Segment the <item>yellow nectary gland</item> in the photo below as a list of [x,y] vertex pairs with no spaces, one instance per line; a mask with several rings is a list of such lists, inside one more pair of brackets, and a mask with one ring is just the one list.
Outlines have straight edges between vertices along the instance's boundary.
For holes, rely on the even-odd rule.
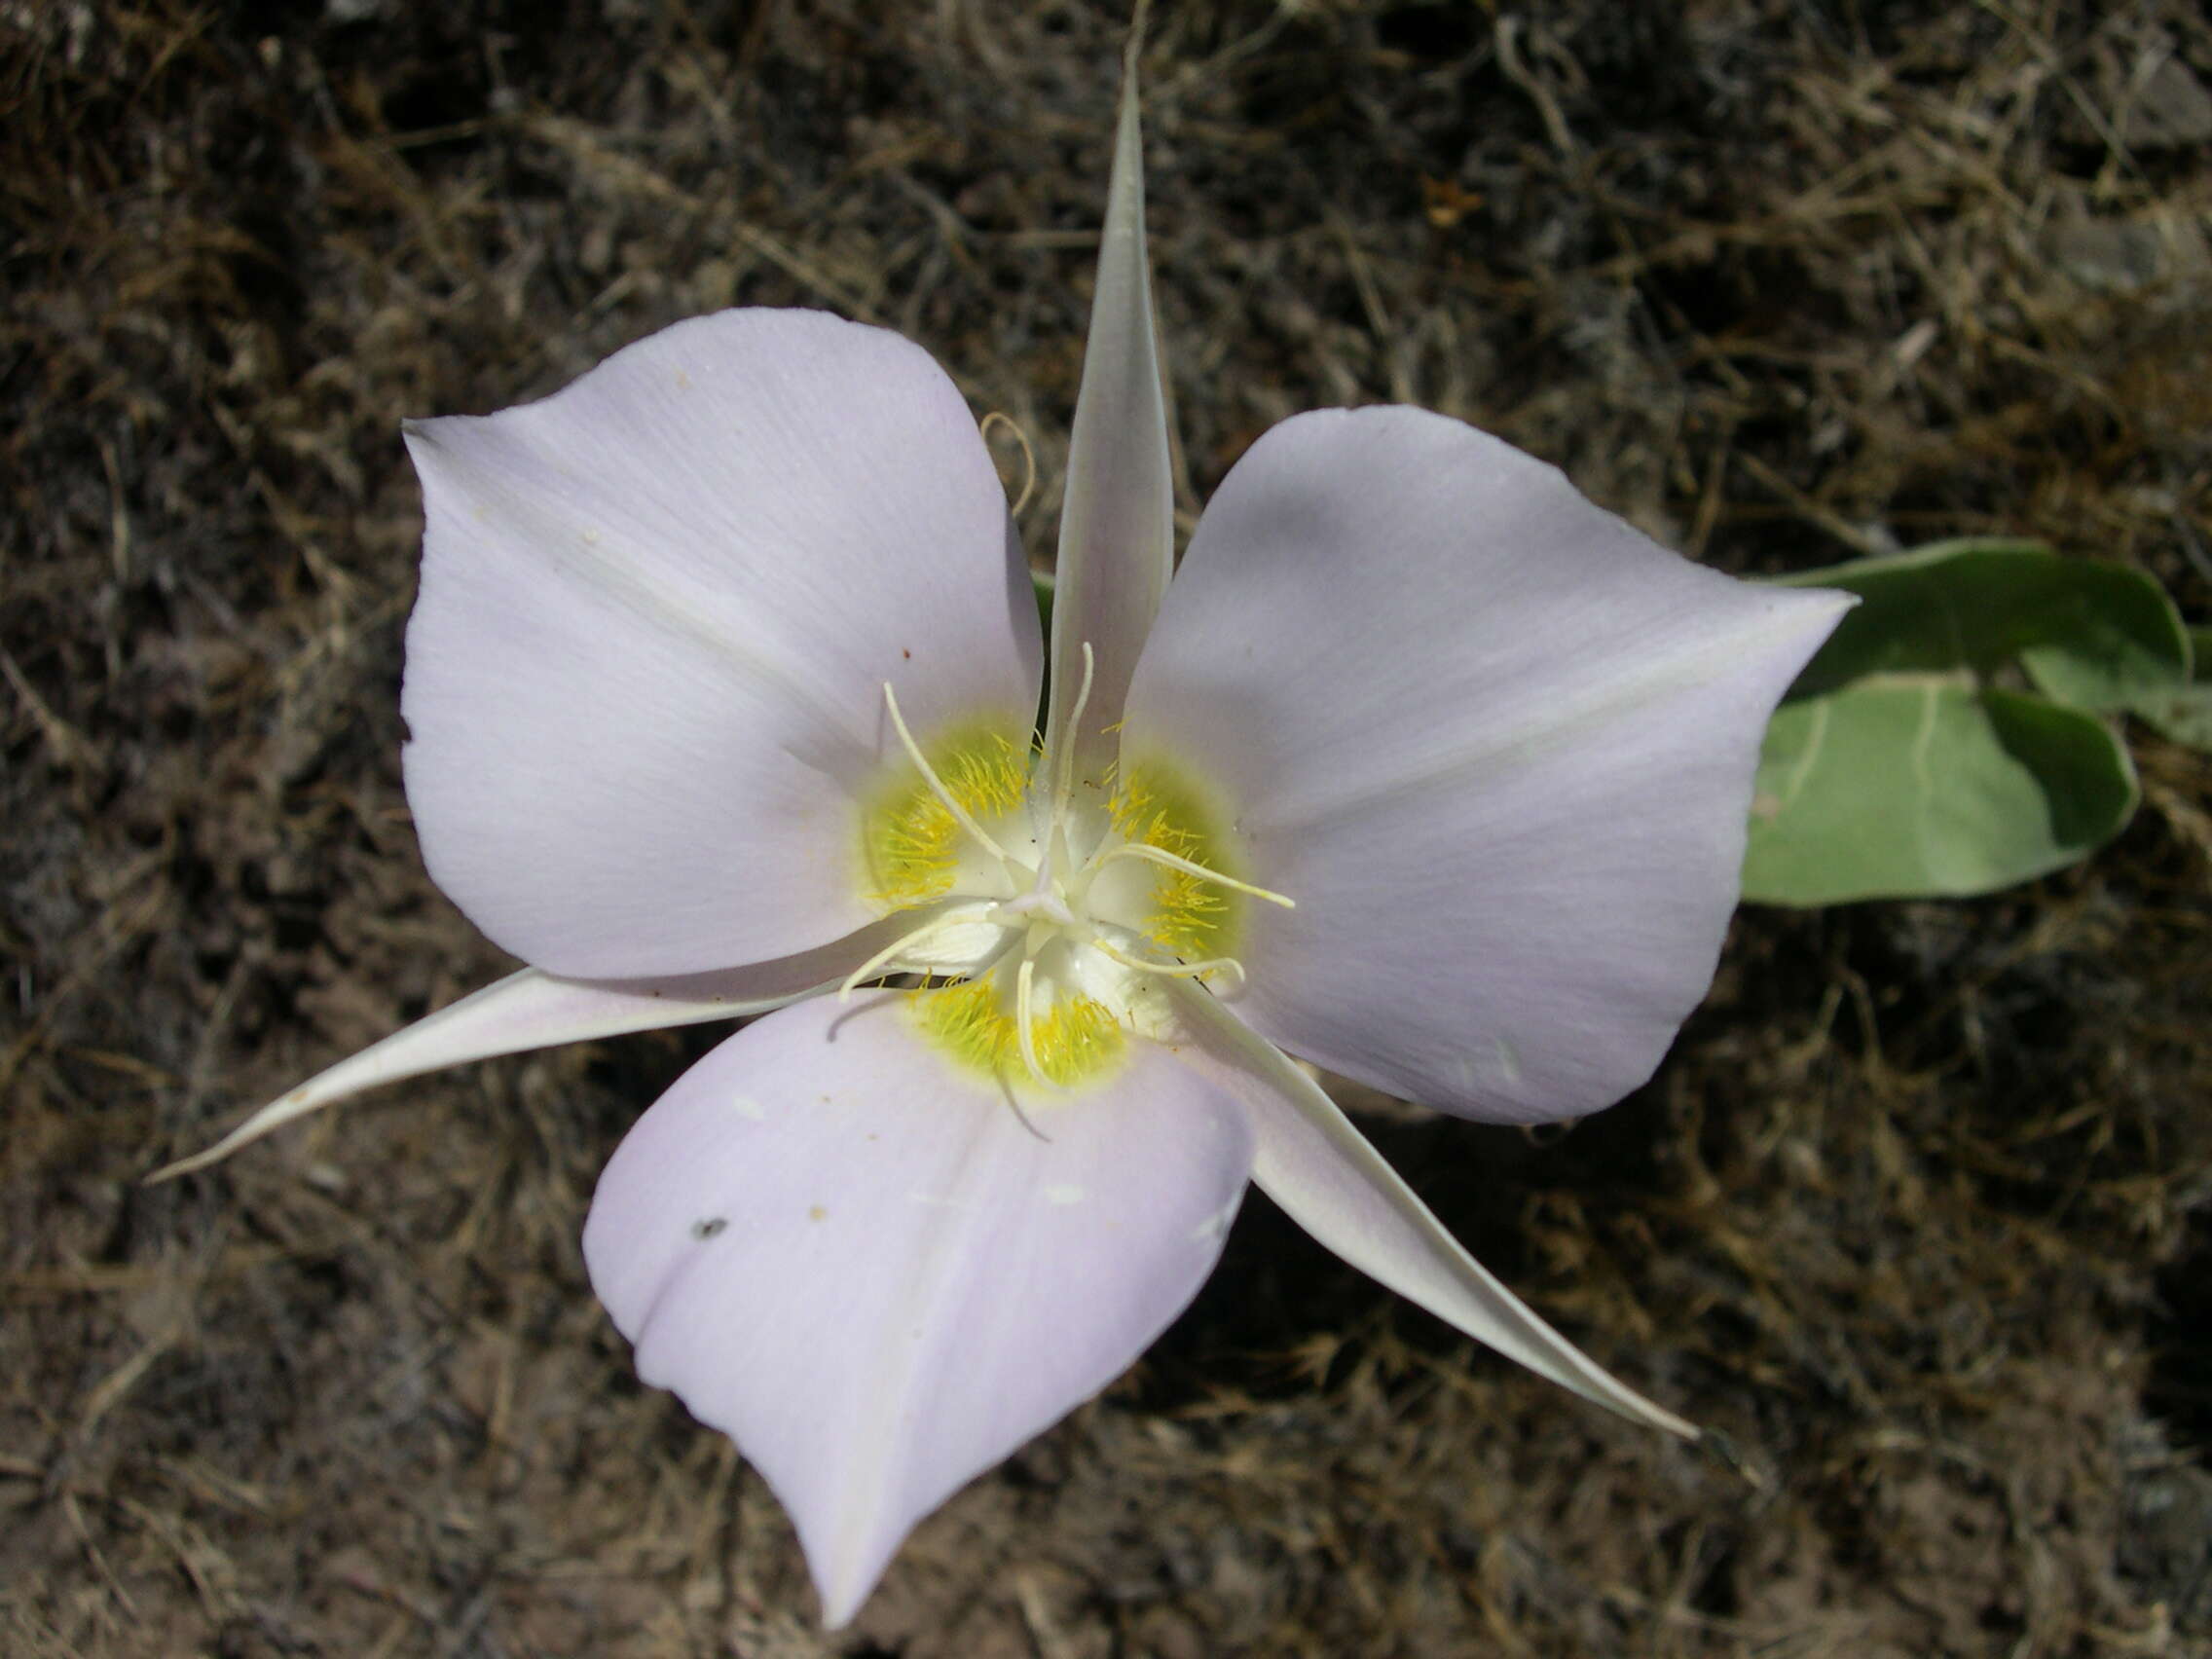
[[[872,801],[863,815],[863,851],[872,900],[892,908],[904,908],[949,893],[963,833],[953,815],[913,766],[909,766]],[[998,732],[980,728],[956,732],[929,747],[928,759],[952,797],[976,819],[990,819],[1011,810],[1021,801],[1030,776],[1030,756]]]
[[[1030,1075],[1014,1012],[1002,988],[985,978],[913,993],[914,1011],[924,1032],[940,1042],[957,1059],[987,1074],[1015,1081]],[[1105,1005],[1086,996],[1061,996],[1031,1018],[1030,1039],[1037,1069],[1048,1083],[1065,1088],[1093,1076],[1120,1060],[1126,1043],[1123,1028]]]
[[[1197,792],[1167,768],[1156,762],[1139,762],[1124,773],[1110,806],[1114,827],[1122,840],[1156,848],[1227,876],[1243,877],[1231,854],[1229,841]],[[1149,942],[1167,955],[1187,961],[1233,955],[1241,902],[1237,894],[1182,870],[1158,866],[1153,888],[1154,912],[1145,934]]]

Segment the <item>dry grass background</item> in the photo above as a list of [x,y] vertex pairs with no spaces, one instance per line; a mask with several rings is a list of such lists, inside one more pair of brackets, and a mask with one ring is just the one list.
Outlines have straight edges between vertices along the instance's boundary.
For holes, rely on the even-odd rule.
[[[575,1239],[595,1171],[632,1116],[712,1038],[689,1033],[528,1056],[403,1086],[170,1187],[136,1182],[261,1099],[502,968],[422,875],[398,782],[396,686],[420,520],[396,423],[535,396],[665,321],[730,303],[821,305],[907,331],[1035,439],[1043,486],[1023,525],[1046,549],[1080,356],[1122,19],[1113,0],[447,0],[0,2],[0,1649],[11,1655],[2179,1655],[2211,1653],[2212,1208],[2212,782],[2204,760],[2137,732],[2148,800],[2132,830],[2086,868],[1978,903],[1744,915],[1714,995],[1651,1087],[1572,1131],[1535,1138],[1385,1112],[1376,1136],[1475,1249],[1629,1380],[1730,1437],[1749,1475],[1608,1420],[1389,1302],[1254,1198],[1213,1285],[1133,1375],[927,1522],[851,1634],[824,1638],[785,1522],[728,1447],[637,1382],[583,1279]],[[2189,0],[1701,0],[1681,7],[1164,0],[1146,57],[1157,271],[1193,509],[1253,435],[1301,407],[1403,398],[1469,417],[1564,464],[1598,498],[1722,568],[1779,571],[1961,531],[2029,531],[2155,571],[2197,620],[2212,614],[2212,43]]]

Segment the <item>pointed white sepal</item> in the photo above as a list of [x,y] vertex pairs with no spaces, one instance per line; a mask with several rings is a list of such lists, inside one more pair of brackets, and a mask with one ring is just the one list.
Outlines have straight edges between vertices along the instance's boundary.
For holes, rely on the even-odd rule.
[[833,986],[836,979],[767,997],[736,994],[758,983],[760,968],[680,980],[617,985],[570,980],[528,968],[486,986],[337,1063],[259,1110],[212,1146],[163,1167],[145,1179],[156,1184],[207,1166],[294,1121],[368,1089],[450,1066],[567,1043],[762,1014]]
[[1467,1253],[1321,1088],[1291,1060],[1200,988],[1177,983],[1174,992],[1205,1053],[1202,1059],[1184,1050],[1184,1058],[1237,1080],[1255,1131],[1254,1182],[1312,1237],[1380,1283],[1539,1375],[1637,1423],[1690,1441],[1702,1437],[1699,1428],[1638,1394],[1597,1365],[1538,1316]]
[[[1118,750],[1117,728],[1129,681],[1173,569],[1173,498],[1165,403],[1156,336],[1146,243],[1136,39],[1128,50],[1091,319],[1072,432],[1056,560],[1047,753],[1073,755],[1076,779],[1102,784]],[[1088,642],[1095,662],[1091,688],[1074,731],[1081,647]]]

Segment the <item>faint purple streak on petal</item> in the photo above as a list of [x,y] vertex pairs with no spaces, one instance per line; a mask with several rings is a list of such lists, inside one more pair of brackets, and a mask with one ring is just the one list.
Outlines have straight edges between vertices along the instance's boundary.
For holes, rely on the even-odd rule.
[[887,681],[923,741],[952,721],[983,721],[1024,746],[1034,722],[1042,654],[1034,608],[993,464],[962,395],[924,350],[891,333],[809,312],[739,311],[684,321],[626,349],[551,397],[493,416],[423,422],[407,434],[424,485],[427,523],[421,595],[407,631],[406,786],[432,878],[494,941],[552,973],[590,978],[701,972],[817,947],[874,919],[861,873],[857,793],[898,747],[882,714]]
[[915,1032],[902,992],[878,992],[850,1005],[807,1003],[765,1017],[711,1052],[649,1110],[616,1151],[596,1193],[583,1242],[595,1289],[636,1349],[640,1376],[677,1392],[699,1419],[731,1434],[793,1517],[832,1628],[849,1620],[908,1530],[959,1487],[1114,1380],[1179,1312],[1211,1271],[1251,1164],[1251,1134],[1238,1100],[1146,1044],[1111,1085],[1022,1096],[1026,1124],[996,1085],[959,1069]]
[[1558,471],[1463,424],[1419,410],[1392,408],[1300,415],[1266,433],[1229,475],[1200,524],[1149,642],[1128,704],[1124,755],[1138,762],[1155,747],[1223,792],[1256,881],[1297,900],[1295,911],[1253,905],[1239,956],[1250,977],[1229,999],[1253,1027],[1292,1051],[1408,1099],[1479,1118],[1530,1122],[1591,1113],[1645,1080],[1709,983],[1736,896],[1758,744],[1773,706],[1846,606],[1841,596],[1746,585],[1688,563],[1584,499]]

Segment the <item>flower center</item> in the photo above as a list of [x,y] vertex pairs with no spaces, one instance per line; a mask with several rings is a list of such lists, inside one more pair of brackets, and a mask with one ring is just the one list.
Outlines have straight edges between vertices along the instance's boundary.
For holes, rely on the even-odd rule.
[[[852,973],[841,994],[889,974],[919,975],[938,983],[916,991],[911,1007],[919,1028],[963,1064],[1061,1090],[1115,1070],[1128,1034],[1161,1036],[1170,1022],[1162,985],[1172,977],[1243,977],[1234,952],[1244,905],[1254,900],[1289,906],[1291,900],[1241,879],[1237,851],[1199,789],[1164,762],[1144,762],[1116,779],[1110,793],[1077,785],[1067,756],[1020,753],[994,731],[955,730],[924,750],[905,725],[893,687],[884,685],[886,711],[909,761],[864,811],[863,848],[871,897],[889,912],[918,911],[918,924]],[[1091,687],[1092,652],[1084,645],[1078,717]]]

